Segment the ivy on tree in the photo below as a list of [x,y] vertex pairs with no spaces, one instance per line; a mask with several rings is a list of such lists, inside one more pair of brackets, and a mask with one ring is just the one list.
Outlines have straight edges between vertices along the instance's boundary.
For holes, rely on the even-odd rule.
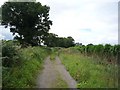
[[14,36],[14,38],[18,40],[23,45],[30,44],[34,46],[35,45],[41,45],[41,42],[43,42],[44,38],[47,36],[51,25],[52,25],[52,21],[50,20],[49,19],[49,13],[50,7],[46,6],[47,5],[42,6],[40,2],[7,2],[2,5],[2,23],[0,24],[5,25],[6,29],[9,25],[10,29],[10,32],[12,32]]

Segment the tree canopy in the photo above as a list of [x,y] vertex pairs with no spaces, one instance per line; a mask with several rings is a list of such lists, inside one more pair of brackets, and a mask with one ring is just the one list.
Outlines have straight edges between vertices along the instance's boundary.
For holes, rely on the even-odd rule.
[[[30,45],[34,46],[41,45],[41,43],[50,47],[70,47],[75,45],[74,43],[74,39],[70,36],[66,38],[64,37],[57,37],[59,36],[53,33],[49,33],[50,27],[52,25],[52,21],[49,18],[49,13],[50,7],[45,5],[43,6],[40,2],[36,2],[34,1],[36,0],[29,0],[34,2],[6,2],[2,5],[2,23],[0,23],[6,27],[4,28],[10,27],[10,32],[12,32],[14,37],[14,39],[18,40],[23,46],[26,45]],[[14,1],[16,0],[12,0],[10,1]],[[15,1],[20,1],[18,0],[17,0]]]
[[44,44],[50,47],[65,47],[66,48],[71,47],[75,45],[74,40],[71,36],[67,37],[68,38],[62,37],[58,37],[58,35],[51,33],[49,33],[48,37],[45,37],[47,38],[43,41],[45,41]]
[[10,32],[12,32],[15,37],[15,39],[19,40],[21,42],[19,43],[25,44],[23,43],[34,45],[40,45],[43,40],[48,34],[51,24],[52,26],[52,22],[53,21],[49,20],[49,13],[50,7],[46,6],[47,5],[41,6],[43,5],[39,2],[6,2],[6,4],[5,2],[3,6],[2,4],[2,25],[5,25],[5,27],[10,27]]

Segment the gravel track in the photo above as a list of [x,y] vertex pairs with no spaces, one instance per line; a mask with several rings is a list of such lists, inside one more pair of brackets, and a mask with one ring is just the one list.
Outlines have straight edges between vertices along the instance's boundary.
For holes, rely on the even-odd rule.
[[[52,85],[55,84],[59,83],[59,81],[56,79],[60,78],[63,82],[67,84],[65,87],[61,86],[60,88],[76,88],[77,83],[76,82],[70,75],[68,71],[66,70],[64,66],[61,62],[58,56],[56,56],[55,60],[50,60],[50,57],[47,57],[44,63],[44,68],[42,72],[38,75],[37,82],[37,88],[57,88],[56,85]],[[55,81],[57,80],[57,82]]]

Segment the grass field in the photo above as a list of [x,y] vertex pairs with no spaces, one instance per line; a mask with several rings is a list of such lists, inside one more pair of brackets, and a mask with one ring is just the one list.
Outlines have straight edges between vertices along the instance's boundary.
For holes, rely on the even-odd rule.
[[77,87],[80,88],[112,88],[117,87],[117,65],[113,64],[110,64],[106,62],[103,62],[103,60],[100,60],[95,58],[87,57],[82,55],[78,52],[69,50],[70,49],[65,49],[67,50],[63,50],[60,55],[60,58],[62,62],[71,75],[78,83]]

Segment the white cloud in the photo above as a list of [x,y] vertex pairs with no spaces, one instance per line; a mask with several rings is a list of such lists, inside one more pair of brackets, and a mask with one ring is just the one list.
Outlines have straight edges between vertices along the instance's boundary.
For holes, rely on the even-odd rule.
[[[53,21],[53,25],[50,32],[52,32],[57,34],[60,36],[67,36],[71,35],[76,41],[77,42],[81,42],[84,44],[92,43],[96,44],[103,43],[109,43],[113,44],[118,43],[118,26],[117,22],[118,22],[117,4],[117,0],[113,2],[112,0],[111,1],[101,2],[89,2],[74,0],[68,1],[69,3],[68,2],[67,4],[67,0],[63,1],[60,0],[59,3],[60,1],[59,5],[58,2],[56,8],[61,7],[63,6],[65,9],[61,8],[61,10],[59,9],[58,11],[56,10],[57,13],[54,14],[54,12],[52,10],[55,10],[55,6],[54,9],[52,6],[54,6],[52,3],[52,0],[48,5],[50,4],[51,8],[51,17],[52,16],[56,16],[51,18]],[[79,30],[81,29],[87,29],[85,28],[90,28],[91,30],[91,32],[83,32]],[[65,7],[66,4],[66,8]],[[54,3],[54,0],[53,1]],[[71,8],[68,8],[69,7]]]
[[0,6],[4,4],[4,2],[7,2],[9,0],[0,0]]
[[4,39],[6,37],[0,34],[0,40]]
[[5,28],[2,26],[0,26],[0,40],[3,39],[4,39],[8,40],[13,39],[12,34],[9,29],[10,28]]
[[[50,18],[53,22],[50,32],[52,32],[64,37],[71,36],[75,39],[76,42],[80,42],[84,44],[92,43],[94,44],[105,43],[109,43],[113,44],[118,43],[118,0],[36,0],[39,1],[44,5],[49,5],[50,7]],[[90,29],[90,31],[83,31],[87,29]]]

